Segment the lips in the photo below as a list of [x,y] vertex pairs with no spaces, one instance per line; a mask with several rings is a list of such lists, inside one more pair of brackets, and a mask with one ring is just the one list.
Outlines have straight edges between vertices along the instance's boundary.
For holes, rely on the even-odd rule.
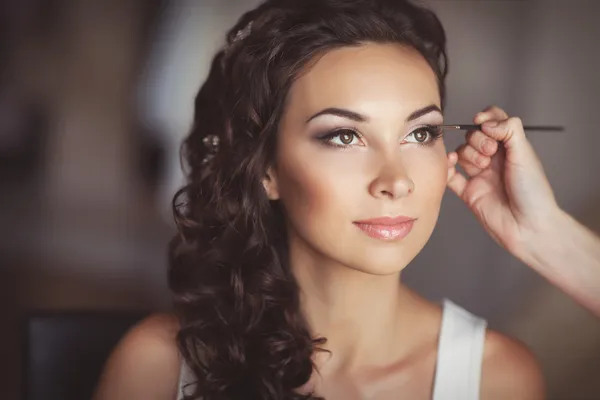
[[373,238],[386,241],[400,240],[408,235],[412,229],[413,226],[416,219],[410,217],[400,216],[398,217],[386,217],[370,219],[366,220],[356,221],[353,223],[364,233]]

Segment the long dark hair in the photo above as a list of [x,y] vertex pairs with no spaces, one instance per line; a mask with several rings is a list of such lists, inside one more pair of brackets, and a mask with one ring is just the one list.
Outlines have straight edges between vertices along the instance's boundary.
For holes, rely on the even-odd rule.
[[262,183],[267,169],[274,157],[279,119],[286,104],[286,96],[293,82],[308,65],[328,50],[346,46],[358,46],[366,42],[395,43],[412,48],[422,55],[436,75],[443,104],[447,69],[445,32],[434,12],[407,0],[268,0],[255,9],[244,14],[227,35],[227,44],[214,58],[208,77],[196,97],[194,125],[182,146],[188,184],[176,194],[173,204],[178,230],[170,245],[169,283],[181,324],[177,340],[180,351],[198,381],[192,399],[216,400],[255,399],[310,399],[313,395],[301,395],[295,389],[308,382],[314,367],[310,358],[326,339],[312,337],[300,311],[298,287],[288,267],[284,213],[278,204],[267,199]]

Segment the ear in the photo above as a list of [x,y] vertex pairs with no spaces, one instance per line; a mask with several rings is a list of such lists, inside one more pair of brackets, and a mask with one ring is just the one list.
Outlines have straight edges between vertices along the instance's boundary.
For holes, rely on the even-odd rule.
[[276,174],[273,168],[269,167],[267,170],[265,177],[262,182],[269,200],[278,200],[280,196],[279,195],[278,183]]

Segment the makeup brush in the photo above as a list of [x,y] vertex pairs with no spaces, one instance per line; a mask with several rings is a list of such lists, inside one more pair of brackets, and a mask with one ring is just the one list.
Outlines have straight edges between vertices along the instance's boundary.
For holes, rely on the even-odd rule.
[[[455,125],[439,125],[440,128],[451,130],[480,130],[482,129],[481,125],[463,124]],[[528,126],[524,126],[524,130],[529,131],[564,131],[564,127],[560,126]]]

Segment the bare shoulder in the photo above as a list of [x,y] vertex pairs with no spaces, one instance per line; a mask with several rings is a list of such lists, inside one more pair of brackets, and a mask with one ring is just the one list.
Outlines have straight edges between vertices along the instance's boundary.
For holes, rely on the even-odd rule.
[[133,327],[122,339],[113,351],[106,364],[95,395],[94,400],[113,400],[137,398],[142,398],[150,400],[172,400],[177,390],[179,378],[181,360],[175,340],[179,325],[175,317],[168,314],[156,314],[146,318]]
[[482,368],[481,400],[511,399],[516,400],[540,400],[545,398],[544,384],[540,368],[534,356],[526,346],[517,340],[493,331],[488,331],[484,349],[484,356]]

